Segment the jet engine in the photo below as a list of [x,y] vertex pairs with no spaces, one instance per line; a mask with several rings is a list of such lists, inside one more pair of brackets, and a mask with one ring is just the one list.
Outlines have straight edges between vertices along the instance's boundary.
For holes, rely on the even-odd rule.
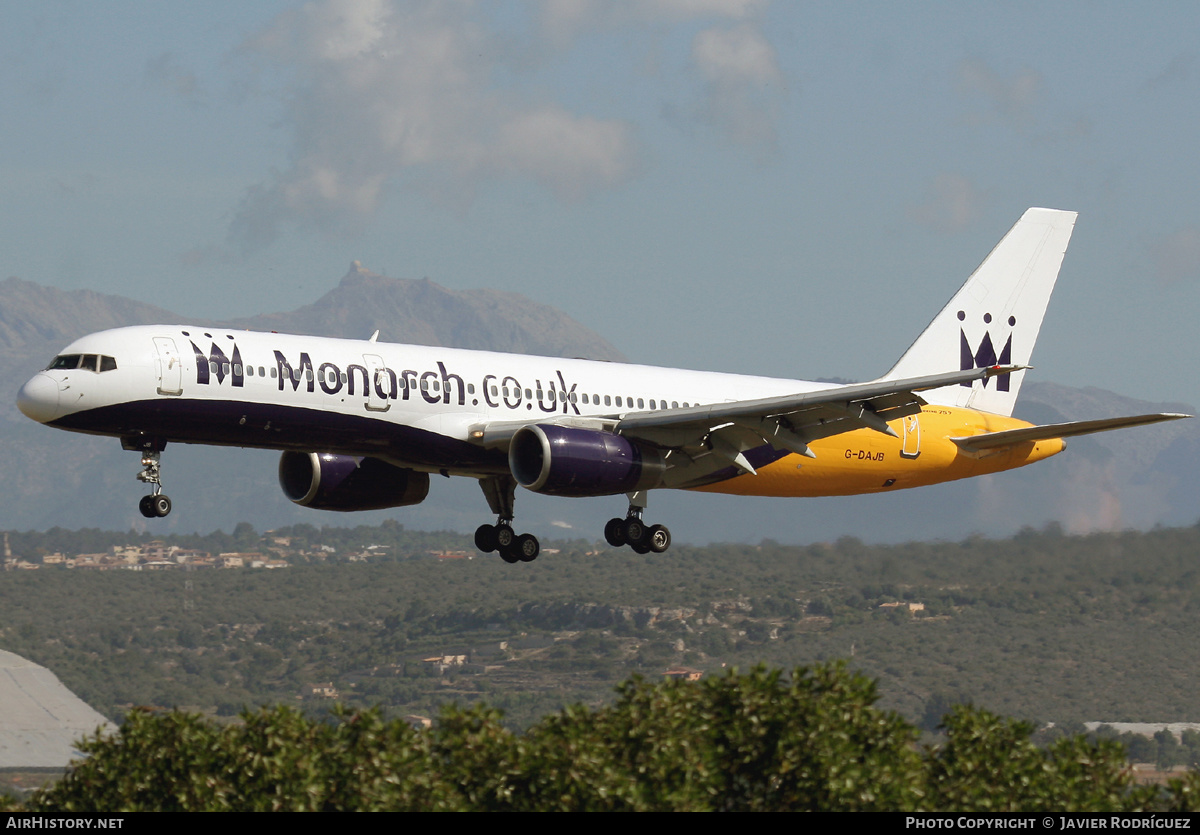
[[607,432],[547,424],[522,427],[514,435],[509,446],[509,462],[511,473],[518,483],[535,492],[560,496],[581,497],[619,494],[659,486],[664,469],[663,456],[653,447],[642,447],[621,436]]
[[288,451],[282,454],[279,466],[279,481],[285,495],[296,504],[317,509],[340,511],[370,510],[419,504],[427,497],[429,486],[428,474],[394,466],[376,458]]

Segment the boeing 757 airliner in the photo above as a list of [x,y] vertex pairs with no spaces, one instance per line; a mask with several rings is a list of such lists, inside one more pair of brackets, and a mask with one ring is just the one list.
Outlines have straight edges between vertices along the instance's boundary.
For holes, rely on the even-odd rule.
[[1059,453],[1070,436],[1187,417],[1164,413],[1036,427],[1010,417],[1075,221],[1075,212],[1030,208],[888,373],[871,383],[841,385],[612,363],[394,344],[356,340],[173,325],[126,327],[76,339],[19,390],[20,411],[38,422],[73,431],[119,437],[124,448],[142,453],[138,479],[152,486],[139,505],[145,517],[167,516],[172,502],[161,490],[160,455],[169,442],[280,449],[279,480],[287,497],[305,507],[346,511],[414,505],[426,499],[430,473],[476,478],[497,521],[476,530],[476,546],[512,562],[534,560],[541,549],[536,536],[513,533],[515,487],[568,498],[627,494],[628,513],[604,526],[607,542],[643,553],[666,551],[672,538],[667,528],[642,521],[649,491],[664,488],[765,496],[798,497],[887,492],[1016,468]]

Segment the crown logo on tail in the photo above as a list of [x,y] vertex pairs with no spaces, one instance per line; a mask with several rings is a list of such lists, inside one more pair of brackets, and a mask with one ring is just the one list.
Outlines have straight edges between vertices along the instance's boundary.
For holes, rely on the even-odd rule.
[[[977,349],[973,350],[964,329],[960,328],[960,370],[966,371],[975,368],[983,368],[999,365],[1011,365],[1012,343],[1012,335],[1011,330],[1003,348],[998,355],[989,329],[985,331]],[[1009,392],[1010,388],[1009,374],[994,377],[997,391]],[[991,313],[984,313],[983,320],[986,325],[990,325],[992,321]],[[1007,321],[1010,328],[1016,325],[1016,316],[1010,316]],[[966,312],[961,310],[956,314],[959,321],[965,321]],[[989,378],[985,378],[982,382],[985,389],[989,382]],[[963,386],[970,387],[972,383],[964,381]]]

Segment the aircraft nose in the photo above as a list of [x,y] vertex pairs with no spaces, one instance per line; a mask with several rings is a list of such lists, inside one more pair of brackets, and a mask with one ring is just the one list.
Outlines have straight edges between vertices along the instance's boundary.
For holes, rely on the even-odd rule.
[[39,373],[24,384],[18,394],[17,404],[21,412],[31,419],[43,423],[49,422],[58,416],[59,408],[59,387],[57,381],[43,373]]

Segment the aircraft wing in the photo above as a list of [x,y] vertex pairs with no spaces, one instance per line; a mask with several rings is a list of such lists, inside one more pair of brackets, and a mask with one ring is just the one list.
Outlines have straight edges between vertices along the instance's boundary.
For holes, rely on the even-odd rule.
[[1013,446],[1017,444],[1057,438],[1063,438],[1192,417],[1191,415],[1175,413],[1157,413],[1143,415],[1054,424],[988,433],[973,436],[949,438],[965,452],[974,453]]
[[[610,432],[670,450],[706,449],[716,454],[711,466],[734,464],[749,474],[755,471],[742,453],[767,443],[775,448],[813,457],[807,445],[815,440],[866,427],[895,437],[895,433],[886,423],[920,411],[925,402],[917,392],[976,381],[1021,370],[1021,366],[992,366],[905,379],[885,380],[829,388],[790,395],[658,411],[645,411],[604,416],[556,416],[537,421]],[[493,448],[506,446],[514,434],[529,421],[511,421],[471,427],[471,441]]]
[[919,412],[926,402],[917,392],[968,383],[1020,370],[1020,366],[994,366],[898,380],[883,380],[776,397],[701,406],[680,410],[641,412],[621,417],[614,428],[618,434],[662,447],[684,451],[704,445],[726,463],[752,474],[756,472],[742,453],[766,443],[775,448],[815,458],[807,445],[815,440],[867,427],[893,437],[897,435],[886,423]]

